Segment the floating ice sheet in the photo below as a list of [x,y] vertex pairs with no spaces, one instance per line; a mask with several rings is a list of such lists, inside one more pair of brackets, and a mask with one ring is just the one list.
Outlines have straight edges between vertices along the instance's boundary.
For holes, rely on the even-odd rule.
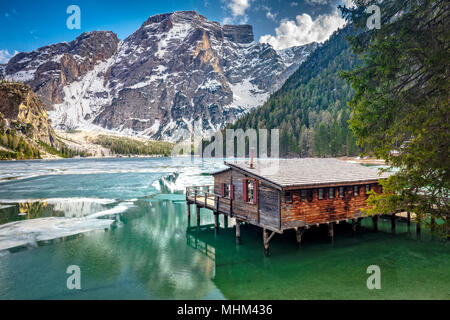
[[82,218],[71,218],[50,217],[45,218],[17,221],[0,226],[0,251],[21,246],[36,246],[38,241],[45,241],[74,235],[91,231],[105,229],[110,227],[114,220],[108,219]]

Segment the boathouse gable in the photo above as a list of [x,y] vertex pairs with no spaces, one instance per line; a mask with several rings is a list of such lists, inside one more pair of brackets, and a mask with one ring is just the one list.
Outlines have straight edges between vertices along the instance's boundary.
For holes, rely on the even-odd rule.
[[[247,222],[267,228],[278,232],[281,226],[280,205],[280,191],[268,185],[264,181],[235,169],[230,169],[213,174],[214,178],[214,193],[222,196],[224,188],[229,187],[231,191],[229,197],[222,197],[218,198],[220,211],[230,212],[230,216],[235,216],[242,219]],[[246,190],[246,184],[253,186],[253,198],[249,200],[249,189]]]

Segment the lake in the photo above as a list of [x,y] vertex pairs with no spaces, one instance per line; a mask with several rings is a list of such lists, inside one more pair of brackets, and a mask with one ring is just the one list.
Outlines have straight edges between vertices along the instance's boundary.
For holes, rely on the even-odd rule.
[[[199,160],[158,158],[146,159],[73,159],[49,161],[0,162],[0,299],[450,299],[450,249],[447,241],[436,239],[424,230],[416,236],[414,223],[409,228],[405,222],[399,221],[395,232],[391,231],[390,219],[380,220],[378,232],[373,232],[371,218],[364,219],[360,230],[353,236],[350,226],[344,223],[337,226],[335,239],[331,243],[327,237],[327,230],[312,227],[305,234],[302,247],[298,248],[294,233],[287,232],[272,239],[270,257],[264,257],[261,229],[245,225],[241,231],[241,246],[236,245],[232,218],[226,227],[222,219],[220,231],[215,233],[213,213],[202,209],[200,226],[196,225],[195,213],[188,222],[184,191],[186,186],[211,184],[213,180],[209,173],[223,169],[223,160]],[[68,290],[66,283],[68,276],[66,269],[72,265],[79,266],[81,271],[81,290]],[[381,290],[367,289],[367,267],[375,264],[381,269]]]

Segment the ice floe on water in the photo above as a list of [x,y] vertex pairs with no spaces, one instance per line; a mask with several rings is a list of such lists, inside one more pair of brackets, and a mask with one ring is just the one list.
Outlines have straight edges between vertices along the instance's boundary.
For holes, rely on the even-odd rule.
[[[3,206],[9,208],[13,208],[18,220],[3,224],[0,224],[0,251],[24,246],[29,247],[35,247],[39,241],[44,241],[57,239],[96,230],[108,229],[116,220],[114,217],[126,211],[130,208],[134,206],[134,202],[130,201],[120,202],[110,199],[98,199],[72,198],[56,199],[26,200],[19,200],[14,204]],[[4,212],[0,211],[0,215],[5,214]]]
[[71,236],[78,234],[96,230],[103,230],[109,227],[116,220],[108,219],[82,218],[71,218],[49,217],[44,218],[25,220],[8,223],[0,226],[0,251],[23,246],[32,247],[36,247],[39,241],[46,241]]
[[128,201],[119,204],[113,208],[98,212],[94,214],[87,216],[90,218],[95,218],[106,217],[115,215],[119,214],[128,210],[129,208],[134,207],[134,204]]

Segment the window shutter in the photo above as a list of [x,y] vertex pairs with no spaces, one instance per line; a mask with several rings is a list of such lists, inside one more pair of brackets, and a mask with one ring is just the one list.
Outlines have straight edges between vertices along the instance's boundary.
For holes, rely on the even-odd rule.
[[232,184],[230,184],[230,199],[232,199],[233,201],[234,197],[234,185]]
[[258,199],[258,181],[254,180],[256,181],[253,181],[254,196],[253,197],[253,204],[255,204],[256,206]]
[[225,197],[225,183],[222,183],[221,186],[221,196],[224,197]]
[[247,180],[245,179],[243,179],[243,201],[246,202],[248,201],[248,195],[247,184]]

